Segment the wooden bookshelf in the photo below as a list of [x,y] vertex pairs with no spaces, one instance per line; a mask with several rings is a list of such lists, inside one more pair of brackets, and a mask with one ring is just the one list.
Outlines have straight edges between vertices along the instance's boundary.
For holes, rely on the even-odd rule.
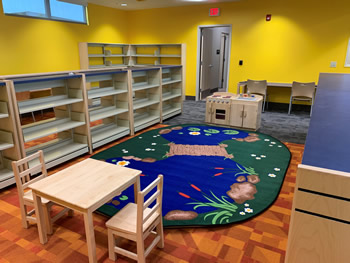
[[[85,153],[89,152],[90,144],[90,131],[87,124],[87,100],[85,90],[85,80],[82,74],[77,73],[71,74],[47,75],[49,74],[21,77],[16,77],[9,79],[12,87],[14,110],[16,114],[16,120],[22,158],[39,150],[43,150],[47,168],[49,168]],[[50,119],[38,121],[25,125],[21,125],[20,114],[40,110],[48,109],[52,108],[54,112],[54,117]],[[49,96],[38,98],[29,99],[22,101],[17,101],[16,96],[17,93],[39,91],[48,89],[51,91]],[[28,146],[28,142],[35,142],[33,146]],[[44,140],[44,143],[35,143],[38,140]],[[33,161],[30,165],[34,165]]]
[[12,102],[12,94],[10,90],[10,84],[7,80],[3,82],[0,82],[0,146],[0,188],[3,188],[16,182],[15,180],[11,165],[12,161],[21,159],[21,154],[19,146],[18,136],[16,126],[14,108]]

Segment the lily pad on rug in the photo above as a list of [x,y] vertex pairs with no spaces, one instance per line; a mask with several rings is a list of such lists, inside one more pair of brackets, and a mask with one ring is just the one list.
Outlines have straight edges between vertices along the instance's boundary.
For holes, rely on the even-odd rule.
[[[163,198],[163,210],[164,226],[202,226],[227,224],[245,220],[262,212],[270,206],[278,196],[281,187],[288,167],[291,155],[287,147],[278,140],[270,136],[260,133],[206,125],[195,124],[171,126],[148,131],[99,153],[90,158],[101,160],[114,164],[141,170],[141,190],[155,180],[159,173],[164,175]],[[131,187],[97,210],[108,216],[112,216],[128,203],[134,201],[133,187]]]

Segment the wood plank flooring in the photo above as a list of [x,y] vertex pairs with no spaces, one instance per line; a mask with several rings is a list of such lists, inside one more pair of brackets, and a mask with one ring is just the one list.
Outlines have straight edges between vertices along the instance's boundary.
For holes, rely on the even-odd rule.
[[[295,182],[297,165],[301,162],[304,146],[299,144],[285,143],[292,153],[292,159],[280,193],[274,204],[263,213],[250,220],[241,223],[222,227],[200,228],[165,229],[165,249],[154,249],[147,258],[147,262],[170,262],[183,263],[187,262],[196,263],[216,262],[220,263],[251,262],[284,262]],[[81,214],[75,213],[74,218],[64,217],[54,224],[54,234],[50,236],[48,243],[44,245],[40,244],[36,225],[32,225],[29,229],[22,228],[17,191],[15,185],[0,191],[0,263],[9,262],[65,262],[69,263],[88,262],[83,218]],[[108,259],[107,238],[107,231],[104,225],[108,218],[94,213],[95,232],[97,247],[98,262],[113,262]],[[91,156],[86,155],[63,164],[58,167],[49,170],[49,175]],[[120,255],[116,262],[135,262]],[[136,249],[134,244],[126,242],[122,245]],[[118,143],[113,143],[96,151],[96,153]],[[152,128],[159,128],[163,125],[157,125]],[[131,137],[127,137],[117,142],[123,141]]]

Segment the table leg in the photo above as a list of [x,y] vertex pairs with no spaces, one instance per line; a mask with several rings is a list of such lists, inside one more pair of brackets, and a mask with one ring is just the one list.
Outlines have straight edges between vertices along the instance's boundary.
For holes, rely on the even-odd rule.
[[40,243],[43,244],[47,243],[47,237],[46,226],[44,216],[44,212],[42,206],[41,197],[36,195],[33,191],[33,198],[36,216],[38,230]]
[[96,245],[94,231],[93,221],[92,212],[88,211],[83,214],[84,216],[84,222],[86,235],[86,239],[88,248],[88,252],[89,262],[91,263],[95,263],[97,262],[96,249]]
[[140,175],[138,175],[134,184],[134,198],[136,204],[137,202],[137,195],[141,188],[140,187]]

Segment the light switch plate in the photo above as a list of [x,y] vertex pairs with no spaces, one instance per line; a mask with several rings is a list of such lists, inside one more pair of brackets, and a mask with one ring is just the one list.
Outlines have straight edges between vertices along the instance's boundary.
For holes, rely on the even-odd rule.
[[331,61],[330,66],[332,68],[336,68],[337,64],[337,62],[335,61]]

